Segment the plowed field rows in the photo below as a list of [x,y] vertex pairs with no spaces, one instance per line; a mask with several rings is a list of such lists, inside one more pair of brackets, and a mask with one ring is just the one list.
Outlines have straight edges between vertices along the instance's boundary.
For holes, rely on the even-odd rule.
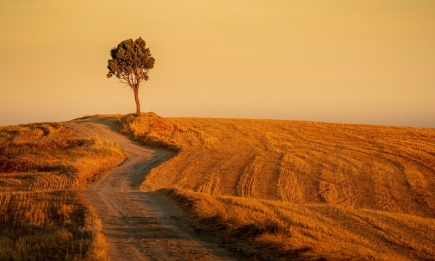
[[[424,217],[435,217],[435,130],[399,127],[335,124],[322,123],[268,120],[214,119],[169,118],[164,120],[171,128],[172,143],[181,148],[180,153],[172,160],[152,171],[143,186],[154,188],[175,186],[214,195],[225,195],[277,200],[296,203],[325,203],[330,205],[381,210],[398,213],[407,213]],[[167,130],[166,125],[162,135],[156,124],[155,133],[163,136]]]
[[[333,260],[365,259],[386,260],[426,260],[435,257],[435,234],[433,225],[435,221],[435,129],[341,124],[272,120],[177,118],[162,118],[152,113],[136,119],[127,116],[121,120],[125,131],[146,144],[155,144],[178,151],[177,156],[152,170],[142,185],[142,190],[156,190],[162,188],[177,188],[177,193],[203,222],[210,220],[233,232],[245,229],[257,231],[253,238],[265,246],[274,247],[281,246],[276,253],[288,253],[278,258],[289,257],[289,253],[300,253],[292,256],[298,260],[309,260],[322,257]],[[188,191],[199,192],[204,194],[193,194]]]

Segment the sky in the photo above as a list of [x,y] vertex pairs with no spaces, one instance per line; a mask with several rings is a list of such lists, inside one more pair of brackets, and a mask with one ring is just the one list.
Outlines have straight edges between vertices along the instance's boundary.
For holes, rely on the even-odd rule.
[[66,121],[87,115],[135,112],[134,95],[130,88],[117,81],[115,77],[107,78],[107,62],[110,58],[110,50],[123,40],[143,37],[157,63],[149,73],[149,81],[142,83],[139,92],[142,112],[152,111],[164,117],[258,118],[422,127],[435,128],[435,0],[238,0],[128,0],[122,1],[104,0],[0,0],[0,125],[40,122]]

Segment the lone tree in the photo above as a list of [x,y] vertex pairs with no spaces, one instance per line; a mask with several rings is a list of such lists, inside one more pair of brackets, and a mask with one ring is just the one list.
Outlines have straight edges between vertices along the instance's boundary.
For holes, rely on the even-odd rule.
[[114,74],[123,83],[128,84],[132,89],[134,93],[136,105],[136,115],[140,116],[140,105],[138,93],[140,84],[143,81],[147,81],[149,77],[147,72],[154,67],[155,60],[151,55],[149,48],[147,48],[144,40],[140,37],[134,41],[131,39],[125,40],[119,43],[117,47],[113,48],[110,52],[112,59],[108,60],[108,66],[109,72],[106,77],[111,78]]

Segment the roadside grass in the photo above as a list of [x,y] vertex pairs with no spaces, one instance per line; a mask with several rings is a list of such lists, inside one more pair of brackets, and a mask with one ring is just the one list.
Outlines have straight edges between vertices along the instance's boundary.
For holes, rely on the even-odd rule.
[[261,260],[343,260],[430,260],[435,254],[435,129],[341,124],[274,120],[180,118],[162,118],[152,112],[136,118],[130,114],[119,118],[122,131],[143,144],[165,148],[179,152],[174,158],[151,170],[141,187],[142,191],[154,191],[164,188],[174,189],[172,196],[181,202],[196,219],[195,226],[206,234],[213,234],[220,238],[223,245],[236,252],[241,251],[247,256]]
[[168,194],[177,201],[189,213],[193,216],[193,225],[200,233],[208,235],[223,246],[236,253],[253,260],[409,260],[431,260],[435,253],[435,221],[430,218],[423,218],[407,214],[402,214],[364,209],[352,209],[322,204],[299,204],[270,200],[264,200],[242,197],[216,196],[179,189],[171,189]]
[[[31,190],[36,190],[32,186],[45,185],[50,185],[49,190],[60,188],[62,189],[74,186],[81,186],[98,178],[97,175],[114,166],[124,156],[119,146],[110,141],[101,140],[99,137],[83,138],[77,136],[63,125],[59,123],[47,123],[43,124],[35,124],[0,127],[0,173],[20,173],[15,181],[2,180],[5,188],[15,183],[21,189],[31,186]],[[48,179],[40,182],[37,178]],[[25,175],[21,173],[32,173]]]
[[181,126],[175,125],[154,113],[147,113],[137,117],[133,114],[129,114],[124,116],[118,117],[118,122],[121,126],[121,133],[127,135],[145,145],[165,149],[172,151],[178,152],[181,146],[180,141],[175,135],[181,132],[185,131]]
[[89,207],[86,202],[75,193],[66,190],[53,192],[38,192],[0,193],[0,223],[2,228],[0,234],[0,260],[108,260],[107,243],[101,232],[102,228],[95,213]]
[[102,228],[97,216],[86,200],[77,194],[77,190],[94,181],[105,171],[119,164],[125,157],[120,147],[112,142],[102,140],[98,137],[84,138],[77,136],[62,123],[37,123],[33,124],[0,127],[0,260],[108,260],[108,246],[101,232]]

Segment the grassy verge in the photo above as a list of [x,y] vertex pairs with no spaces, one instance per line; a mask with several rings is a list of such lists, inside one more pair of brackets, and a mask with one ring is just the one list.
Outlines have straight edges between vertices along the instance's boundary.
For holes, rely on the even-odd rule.
[[137,117],[132,114],[127,115],[118,118],[118,121],[121,126],[121,132],[129,136],[133,139],[145,145],[153,147],[161,148],[176,152],[180,151],[181,147],[177,142],[175,134],[183,130],[178,126],[171,123],[165,119],[153,113],[147,113]]
[[435,247],[432,241],[435,237],[435,226],[433,219],[416,217],[412,215],[391,213],[381,211],[349,209],[324,205],[302,205],[276,201],[224,196],[215,196],[179,189],[171,189],[166,192],[171,198],[176,200],[192,217],[192,224],[200,234],[214,240],[237,255],[254,260],[383,260],[431,260],[435,253]]
[[33,192],[0,194],[0,223],[2,228],[0,232],[0,260],[108,260],[107,253],[107,244],[101,236],[101,227],[96,216],[83,199],[77,196],[75,192],[63,191],[52,192],[32,193]]
[[[120,147],[112,142],[103,140],[98,137],[85,138],[81,138],[77,136],[60,123],[52,123],[48,124],[34,124],[15,126],[0,127],[0,173],[4,174],[9,173],[14,173],[8,181],[5,174],[0,186],[10,187],[15,184],[16,189],[26,189],[35,190],[34,186],[38,184],[45,185],[49,184],[53,187],[46,188],[52,190],[58,188],[63,189],[83,185],[96,179],[97,175],[114,166],[125,157]],[[47,176],[51,176],[48,180],[40,181],[42,179],[47,179]]]

